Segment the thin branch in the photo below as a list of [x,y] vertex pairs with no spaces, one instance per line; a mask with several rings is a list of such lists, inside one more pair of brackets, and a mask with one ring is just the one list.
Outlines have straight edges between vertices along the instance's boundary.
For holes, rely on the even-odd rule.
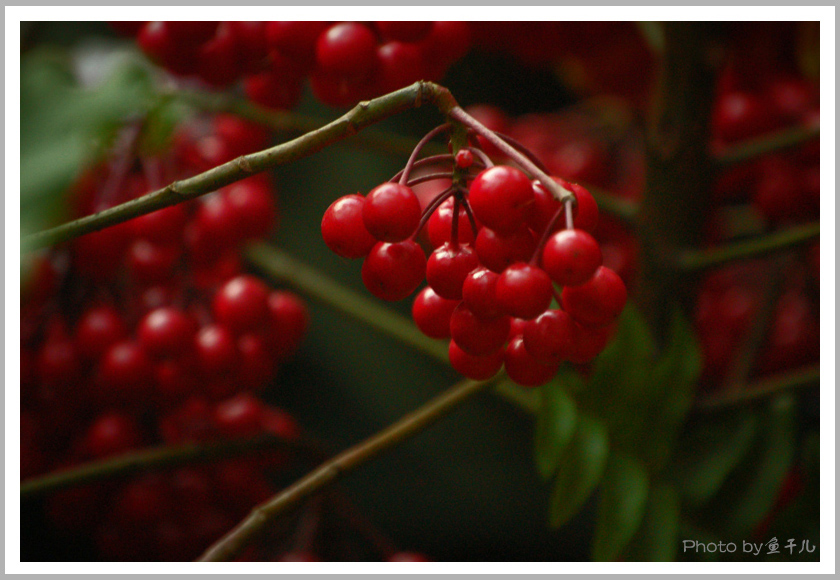
[[[422,334],[410,320],[378,302],[340,284],[331,278],[279,249],[265,244],[256,244],[247,249],[246,256],[250,263],[268,277],[310,297],[343,314],[360,321],[390,337],[394,338],[444,364],[449,365],[447,345]],[[495,390],[502,397],[528,413],[534,413],[537,407],[534,400],[520,388],[502,382]]]
[[782,392],[818,386],[820,381],[820,373],[819,364],[756,381],[743,388],[734,392],[729,392],[719,395],[712,395],[696,400],[693,411],[700,412],[709,412],[760,401],[766,398]]
[[433,83],[422,81],[381,97],[360,103],[343,116],[325,126],[290,141],[265,150],[240,157],[188,179],[177,181],[164,188],[98,213],[22,238],[21,245],[23,251],[41,248],[114,225],[153,211],[195,198],[260,172],[289,163],[313,154],[331,144],[356,134],[365,127],[410,108],[432,103],[444,114],[448,114],[456,105],[448,90]]
[[[313,131],[330,122],[321,118],[303,115],[297,112],[287,111],[274,111],[257,105],[246,99],[226,93],[214,93],[193,91],[178,89],[165,94],[203,111],[231,113],[241,118],[267,127],[273,130],[288,133],[303,133]],[[360,133],[350,138],[348,142],[365,149],[402,156],[408,156],[416,144],[416,139],[380,130]]]
[[233,559],[241,550],[271,522],[346,473],[422,431],[447,415],[461,404],[492,385],[495,379],[483,382],[467,380],[460,382],[428,403],[407,415],[395,423],[364,441],[331,459],[268,501],[254,509],[249,516],[212,546],[200,557],[198,561],[225,561]]
[[270,449],[314,452],[316,447],[269,435],[263,435],[255,438],[231,440],[210,444],[192,444],[156,447],[88,463],[57,472],[23,481],[20,490],[22,499],[107,478],[125,475],[152,468],[163,468],[191,462],[198,462],[251,453],[264,452]]
[[796,147],[810,141],[819,139],[820,132],[819,127],[812,127],[807,126],[789,128],[764,136],[730,146],[722,152],[716,156],[716,162],[719,169],[724,169],[740,163],[746,162],[767,154],[785,150]]
[[686,250],[680,253],[676,261],[677,267],[687,271],[697,271],[715,267],[732,261],[748,259],[790,248],[810,242],[819,238],[820,230],[819,221],[803,225],[796,226],[760,237],[715,248],[703,250]]

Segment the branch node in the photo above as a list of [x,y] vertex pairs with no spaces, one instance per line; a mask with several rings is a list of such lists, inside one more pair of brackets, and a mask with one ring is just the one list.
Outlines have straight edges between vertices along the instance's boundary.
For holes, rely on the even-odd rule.
[[243,155],[236,158],[235,161],[236,166],[242,171],[247,174],[250,175],[254,173],[253,167],[247,157]]

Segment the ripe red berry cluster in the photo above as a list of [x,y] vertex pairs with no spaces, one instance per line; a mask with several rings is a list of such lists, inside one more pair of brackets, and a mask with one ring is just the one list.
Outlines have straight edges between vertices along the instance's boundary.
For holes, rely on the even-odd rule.
[[[274,196],[269,179],[257,176],[230,186],[199,200],[172,206],[80,238],[43,256],[21,297],[21,476],[25,478],[151,445],[251,436],[264,432],[294,438],[296,422],[283,411],[268,407],[254,397],[272,381],[281,362],[296,352],[308,323],[307,307],[294,293],[269,288],[263,281],[245,272],[237,249],[245,242],[266,235],[276,219]],[[230,527],[271,490],[258,461],[234,461],[207,468],[155,474],[116,484],[74,490],[51,499],[48,515],[55,524],[74,530],[91,529],[104,558],[189,559]],[[149,159],[125,150],[77,183],[74,210],[80,215],[118,204],[181,177],[191,175],[255,145],[256,129],[232,117],[218,117],[204,128],[212,132],[200,137],[195,126],[178,134],[172,152]],[[77,526],[78,518],[92,518],[88,526]]]
[[111,22],[114,28],[124,34],[135,37],[139,46],[150,58],[177,76],[195,77],[212,87],[228,87],[241,80],[245,94],[253,101],[268,108],[289,109],[297,105],[304,82],[308,80],[316,97],[328,105],[345,106],[395,90],[419,80],[438,80],[451,65],[466,53],[472,43],[469,23],[457,21],[394,21],[372,22],[284,21],[156,21],[151,22]]
[[[575,196],[573,216],[564,215],[573,204],[562,205],[539,181],[530,179],[521,169],[507,165],[493,165],[483,152],[482,160],[460,185],[457,177],[423,209],[407,179],[382,183],[364,196],[357,194],[340,197],[326,210],[322,222],[323,239],[336,254],[348,258],[364,258],[361,278],[370,292],[383,300],[394,301],[409,297],[425,279],[428,285],[415,297],[412,312],[415,323],[424,334],[437,339],[450,338],[450,362],[459,373],[477,380],[490,378],[504,366],[511,378],[522,386],[537,386],[551,379],[562,362],[585,363],[601,352],[609,340],[611,326],[624,307],[627,295],[624,283],[614,271],[602,265],[601,249],[591,233],[598,223],[598,209],[590,193],[583,187],[559,179],[555,180]],[[458,152],[450,160],[460,171],[469,167],[470,158]],[[418,238],[425,231],[430,251],[428,258]]]

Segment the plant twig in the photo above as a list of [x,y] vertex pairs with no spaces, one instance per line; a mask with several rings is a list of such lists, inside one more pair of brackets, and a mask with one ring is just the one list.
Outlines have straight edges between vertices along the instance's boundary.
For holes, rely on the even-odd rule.
[[253,510],[249,516],[212,546],[200,557],[198,561],[225,561],[233,559],[241,550],[271,522],[346,473],[425,429],[447,415],[461,404],[490,386],[496,379],[482,382],[467,380],[458,383],[434,399],[373,436],[329,460],[288,488]]
[[175,182],[163,188],[101,212],[72,221],[51,229],[32,234],[22,239],[21,246],[23,251],[41,248],[114,225],[153,211],[195,198],[260,172],[292,162],[315,153],[331,144],[356,134],[363,128],[409,108],[432,103],[443,113],[448,114],[457,105],[448,90],[434,83],[422,81],[410,86],[372,100],[360,103],[347,113],[329,124],[290,141],[262,151],[242,156],[193,177]]
[[717,155],[715,160],[719,169],[723,169],[752,160],[763,155],[796,147],[810,141],[818,139],[820,134],[819,127],[812,127],[805,126],[789,128],[774,133],[730,146]]
[[688,271],[702,270],[715,267],[733,261],[753,258],[770,253],[804,244],[819,238],[820,230],[819,221],[793,227],[763,236],[714,248],[702,250],[685,250],[678,255],[676,263],[679,268]]
[[781,392],[792,390],[819,386],[820,378],[819,364],[756,381],[741,389],[719,395],[711,395],[697,400],[694,405],[694,412],[708,412],[756,402]]
[[308,445],[269,435],[264,435],[255,438],[232,440],[209,444],[189,444],[177,446],[166,446],[151,448],[81,465],[68,469],[24,481],[21,484],[20,493],[22,499],[107,478],[125,475],[152,468],[163,468],[191,462],[198,462],[274,449],[299,451],[311,449]]
[[[449,364],[448,349],[444,343],[430,338],[421,333],[411,321],[382,304],[336,282],[331,278],[279,249],[266,244],[256,244],[246,249],[246,257],[250,263],[267,276],[319,301],[327,306],[364,323],[388,336],[394,338],[444,364]],[[526,391],[507,382],[496,386],[496,393],[528,413],[535,413],[538,404]]]

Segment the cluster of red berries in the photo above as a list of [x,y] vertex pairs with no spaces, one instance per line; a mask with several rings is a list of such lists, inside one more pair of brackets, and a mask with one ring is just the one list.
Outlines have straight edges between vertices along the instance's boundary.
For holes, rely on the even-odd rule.
[[[306,306],[294,293],[273,289],[244,271],[237,249],[245,242],[267,234],[277,217],[271,183],[263,177],[245,180],[196,201],[172,206],[79,238],[42,256],[21,297],[21,476],[25,478],[153,445],[253,436],[265,432],[292,439],[297,433],[296,421],[283,411],[266,406],[255,395],[271,383],[280,363],[297,350],[309,321]],[[188,468],[116,483],[67,491],[49,501],[48,517],[58,526],[72,530],[91,529],[104,558],[180,559],[195,557],[272,491],[259,462],[237,460],[199,469]],[[130,146],[77,183],[74,212],[85,214],[129,200],[139,194],[237,155],[254,146],[255,128],[234,118],[221,116],[203,128],[213,136],[214,146],[201,137],[200,124],[180,133],[168,154],[145,158]],[[86,526],[78,525],[79,519],[92,518]]]
[[466,53],[472,43],[469,23],[456,21],[394,21],[372,22],[284,21],[153,21],[149,22],[111,22],[112,26],[121,33],[135,37],[139,46],[150,58],[177,76],[196,77],[211,87],[228,87],[241,80],[245,94],[254,102],[273,109],[291,109],[298,103],[304,82],[308,79],[315,96],[324,103],[335,106],[345,106],[401,88],[419,80],[438,80],[452,64]]
[[[423,209],[407,178],[380,184],[363,197],[357,193],[339,198],[326,210],[321,227],[324,240],[335,253],[347,258],[364,258],[361,278],[370,292],[383,300],[394,301],[409,297],[425,279],[428,285],[414,299],[412,311],[415,323],[424,334],[437,339],[450,338],[449,361],[459,373],[477,380],[490,378],[504,366],[511,379],[523,386],[539,386],[552,378],[562,362],[587,363],[606,347],[612,325],[624,307],[627,296],[625,285],[614,271],[602,265],[601,249],[591,234],[598,222],[598,209],[590,193],[582,186],[559,179],[555,180],[575,197],[573,216],[565,216],[572,203],[562,204],[539,181],[530,179],[521,169],[507,165],[493,165],[484,153],[480,162],[470,149],[462,149],[450,160],[458,170],[467,171],[463,186],[459,186],[457,176],[450,187],[440,193]],[[420,242],[420,234],[425,232],[431,252],[428,258]],[[477,165],[478,173],[468,172]]]

